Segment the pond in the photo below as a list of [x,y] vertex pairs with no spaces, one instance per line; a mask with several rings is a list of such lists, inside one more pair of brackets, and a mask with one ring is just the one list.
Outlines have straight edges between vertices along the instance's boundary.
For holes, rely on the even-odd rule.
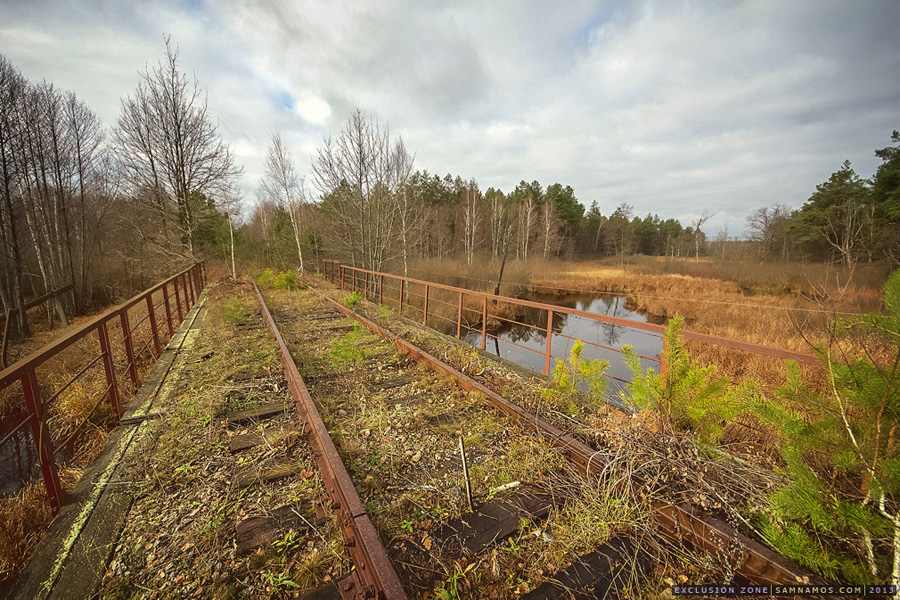
[[[554,313],[551,356],[555,358],[567,358],[574,342],[566,336],[592,343],[619,349],[624,345],[629,345],[638,354],[658,358],[662,348],[661,335],[654,333],[566,314]],[[500,339],[488,338],[486,351],[497,355],[536,372],[543,372],[545,360],[544,355],[546,347],[546,311],[528,307],[517,320],[537,328],[506,322],[498,329],[488,332]],[[528,300],[539,302],[637,321],[664,324],[661,320],[627,308],[625,297],[616,295],[572,295],[563,297],[529,296]],[[620,352],[604,349],[585,343],[582,357],[609,360],[610,392],[621,389],[623,382],[618,380],[630,381],[632,374]],[[479,347],[481,343],[481,331],[467,330],[464,340]],[[641,359],[643,368],[659,369],[659,363],[649,360]],[[534,352],[516,346],[511,342],[538,351]]]
[[[26,426],[15,434],[11,439],[0,445],[0,497],[19,491],[23,482],[40,475],[37,452],[33,441],[30,427]],[[0,439],[4,438],[25,415],[24,413],[17,411],[10,415],[0,418]]]

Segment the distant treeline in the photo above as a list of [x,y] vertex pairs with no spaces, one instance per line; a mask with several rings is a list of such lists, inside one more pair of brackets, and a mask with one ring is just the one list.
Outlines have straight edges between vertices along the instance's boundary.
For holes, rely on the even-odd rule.
[[[476,180],[417,171],[373,187],[373,194],[355,193],[345,178],[333,187],[318,185],[321,200],[302,204],[302,248],[370,267],[403,264],[411,257],[464,257],[470,263],[479,258],[507,256],[511,258],[575,258],[642,255],[681,257],[719,256],[765,260],[805,260],[851,264],[857,261],[886,261],[895,266],[900,260],[900,146],[900,135],[893,131],[894,145],[874,152],[884,161],[870,180],[859,178],[847,161],[798,210],[780,204],[754,209],[747,220],[747,237],[730,239],[725,231],[710,240],[702,228],[710,217],[708,211],[687,226],[676,219],[662,219],[657,215],[635,216],[633,206],[624,202],[606,215],[595,201],[586,210],[571,186],[555,183],[544,188],[539,181],[523,182],[507,193],[491,187],[482,192]],[[297,250],[292,245],[286,201],[262,193],[242,232],[246,244],[266,246],[266,256],[287,265]],[[341,134],[353,139],[370,119],[358,113]],[[354,240],[379,238],[386,240],[380,252],[369,252]],[[365,157],[354,157],[361,164]]]

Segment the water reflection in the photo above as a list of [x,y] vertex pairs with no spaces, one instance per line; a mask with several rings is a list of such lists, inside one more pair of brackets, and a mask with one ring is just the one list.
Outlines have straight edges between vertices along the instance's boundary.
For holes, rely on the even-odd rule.
[[[35,446],[32,441],[31,429],[27,426],[20,430],[9,440],[0,446],[0,496],[6,495],[16,492],[21,486],[23,481],[27,481],[40,473]],[[26,415],[20,411],[16,411],[5,417],[0,417],[0,439],[4,438]]]
[[[585,341],[584,357],[609,360],[610,366],[608,373],[612,376],[626,381],[631,379],[631,371],[625,364],[621,353],[601,346],[617,349],[629,344],[637,354],[658,358],[662,347],[661,336],[654,333],[566,314],[554,313],[552,329],[551,356],[555,358],[567,358],[576,338]],[[528,307],[523,315],[516,319],[533,327],[511,323],[504,321],[501,327],[489,333],[499,339],[489,338],[486,350],[539,373],[544,370],[545,363],[547,311]],[[530,297],[529,300],[562,306],[588,312],[644,322],[650,321],[647,315],[628,309],[624,296],[610,295],[594,296],[575,295],[566,297]],[[481,331],[466,330],[465,340],[474,345],[481,345]],[[642,359],[642,367],[658,369],[658,363],[651,360]],[[621,387],[622,383],[611,379],[611,391]]]

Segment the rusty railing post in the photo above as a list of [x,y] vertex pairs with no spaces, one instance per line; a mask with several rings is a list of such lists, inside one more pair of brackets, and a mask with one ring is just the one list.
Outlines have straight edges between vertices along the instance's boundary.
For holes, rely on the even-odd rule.
[[345,270],[342,264],[339,266],[340,276],[340,289],[344,290],[345,276]]
[[118,423],[121,414],[120,405],[120,399],[114,363],[106,320],[98,326],[98,334],[103,360],[104,371],[109,389],[109,400],[115,417],[115,421]]
[[666,390],[667,384],[667,362],[668,346],[667,341],[665,336],[663,336],[663,342],[661,351],[660,356],[660,368],[659,372],[662,388]]
[[368,294],[369,296],[369,273],[367,270],[364,274],[364,299],[368,301],[369,299]]
[[183,320],[183,315],[178,283],[178,279],[176,276],[172,281],[174,290],[176,310],[178,317],[178,324],[180,325]]
[[139,387],[138,377],[136,367],[133,343],[127,309],[123,309],[119,312],[121,324],[128,365],[127,365],[130,378],[135,390]]
[[172,324],[172,316],[167,287],[169,287],[164,283],[162,286],[163,299],[165,310],[167,327],[168,333],[168,337],[171,338],[174,332]]
[[423,325],[427,325],[428,302],[429,300],[429,286],[426,282],[425,286],[424,295],[423,318]]
[[181,275],[177,275],[175,280],[180,288],[181,292],[180,301],[181,299],[181,307],[184,313],[188,312],[187,311],[188,301],[188,291],[185,285],[185,282]]
[[457,339],[461,339],[461,327],[462,305],[462,292],[460,289],[459,294],[458,308],[457,331],[456,335]]
[[190,291],[186,295],[190,298],[190,303],[186,305],[186,312],[189,312],[191,308],[194,304],[196,300],[194,285],[189,273],[184,273],[183,277],[185,281],[185,287]]
[[156,358],[161,354],[161,350],[158,329],[152,297],[152,293],[149,293],[146,299],[148,309],[148,313],[155,352]]
[[65,500],[65,493],[62,488],[59,479],[54,456],[52,442],[47,423],[44,417],[44,408],[34,369],[23,374],[21,381],[28,409],[30,413],[33,437],[38,450],[41,469],[51,508],[54,515],[58,513]]
[[400,290],[398,308],[398,314],[402,315],[403,304],[404,294],[405,279],[401,278],[400,280],[400,284],[399,288]]
[[487,311],[487,297],[483,297],[482,320],[482,336],[481,349],[484,350],[486,349],[486,333]]
[[542,374],[549,377],[550,371],[550,366],[552,346],[553,311],[548,309],[546,341],[545,364]]

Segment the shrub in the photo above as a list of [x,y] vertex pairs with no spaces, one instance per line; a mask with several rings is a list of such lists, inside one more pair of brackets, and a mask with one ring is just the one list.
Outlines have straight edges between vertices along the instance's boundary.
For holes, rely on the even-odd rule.
[[274,289],[281,290],[294,290],[299,288],[299,283],[296,272],[292,270],[282,272],[277,275],[273,284]]
[[257,284],[261,287],[270,289],[274,287],[276,276],[275,272],[270,268],[268,268],[260,274],[257,278]]
[[342,302],[344,306],[352,310],[356,308],[362,301],[362,295],[358,291],[354,291],[346,296],[345,297]]
[[582,390],[586,388],[589,404],[588,408],[593,409],[603,403],[607,387],[607,383],[603,376],[609,367],[609,361],[582,358],[584,346],[582,340],[576,340],[570,352],[568,361],[557,360],[551,375],[552,387],[544,389],[544,397],[554,402],[564,412],[571,415],[577,413],[580,407],[580,400],[583,395]]
[[364,334],[364,331],[358,322],[353,323],[353,330],[342,337],[332,341],[329,354],[335,364],[346,363],[361,364],[368,356],[367,352],[359,347],[360,340]]
[[257,284],[261,287],[269,289],[284,290],[294,290],[300,288],[300,284],[296,272],[292,270],[276,273],[272,269],[268,268],[257,277]]

